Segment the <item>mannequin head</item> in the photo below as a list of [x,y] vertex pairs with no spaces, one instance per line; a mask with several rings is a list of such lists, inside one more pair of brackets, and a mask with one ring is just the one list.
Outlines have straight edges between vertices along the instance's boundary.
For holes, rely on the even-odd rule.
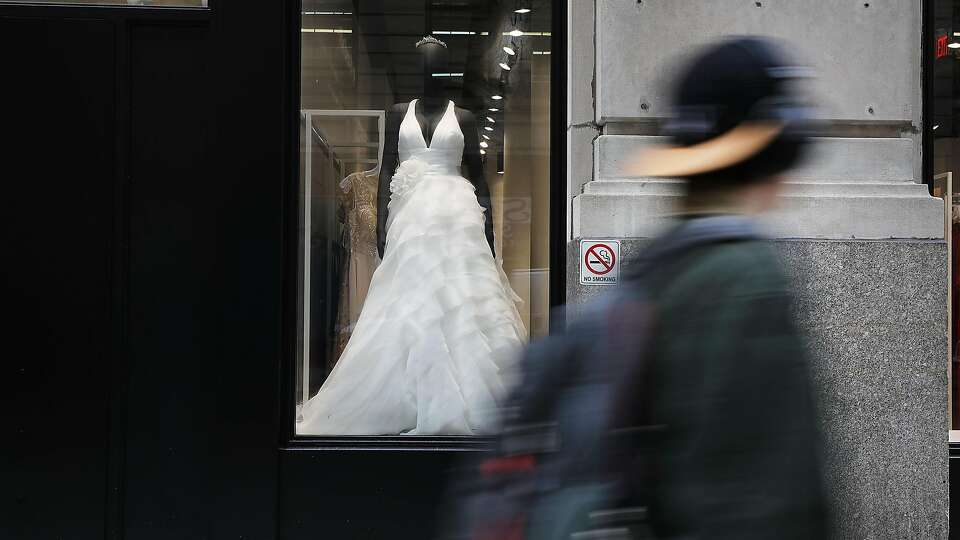
[[433,77],[434,73],[449,73],[448,54],[448,50],[445,45],[434,41],[421,41],[417,46],[417,52],[421,55],[422,61],[422,71],[424,79],[424,98],[440,98],[444,97],[444,78],[440,77]]

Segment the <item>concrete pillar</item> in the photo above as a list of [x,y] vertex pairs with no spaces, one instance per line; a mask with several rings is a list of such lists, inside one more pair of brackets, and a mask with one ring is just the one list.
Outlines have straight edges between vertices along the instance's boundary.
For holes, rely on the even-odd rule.
[[[946,255],[942,201],[930,196],[920,177],[921,89],[920,2],[913,0],[874,1],[858,0],[578,0],[570,2],[570,105],[568,141],[571,208],[568,297],[575,304],[595,295],[600,288],[577,284],[578,238],[622,238],[625,261],[664,225],[683,188],[680,181],[631,177],[623,172],[623,161],[645,145],[663,143],[657,125],[669,111],[669,86],[686,51],[727,34],[763,34],[785,39],[798,58],[812,66],[817,75],[808,88],[821,106],[822,129],[809,162],[791,174],[783,208],[766,220],[795,279],[799,322],[809,333],[828,449],[827,470],[836,511],[838,538],[947,538],[947,434]],[[592,75],[594,94],[584,91],[588,73]],[[590,155],[583,150],[587,139],[593,140]],[[592,25],[592,40],[584,37]]]
[[[569,96],[567,114],[567,148],[568,194],[566,202],[569,211],[574,196],[580,193],[584,184],[592,180],[594,167],[592,149],[594,141],[599,134],[599,128],[595,121],[594,95],[595,59],[595,14],[596,8],[594,0],[575,0],[568,2],[567,71]],[[574,212],[567,211],[568,219],[565,235],[569,241],[572,237]]]

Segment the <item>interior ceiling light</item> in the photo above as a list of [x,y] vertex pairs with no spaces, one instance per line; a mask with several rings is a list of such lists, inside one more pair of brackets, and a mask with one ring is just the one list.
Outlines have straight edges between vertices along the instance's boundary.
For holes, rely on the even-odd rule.
[[500,95],[493,95],[492,94],[491,99],[496,100],[501,100],[504,98]]
[[330,33],[347,34],[351,34],[353,30],[349,29],[317,28],[302,28],[301,31],[303,33]]
[[484,129],[488,131],[494,131],[494,129],[493,128],[489,126],[485,126]]
[[322,16],[327,15],[325,16],[336,15],[352,15],[352,12],[342,11],[305,11],[302,15]]
[[949,48],[954,49],[960,48],[960,42],[953,42],[948,45]]
[[[936,130],[941,126],[938,124],[936,125],[934,125],[932,129],[935,130]],[[483,144],[482,142],[481,144]]]
[[526,36],[536,36],[551,37],[553,33],[549,32],[545,32],[533,31],[524,32],[520,30],[514,30],[510,32],[506,32],[502,35],[509,36],[517,37]]
[[490,140],[490,137],[488,135],[484,134],[482,134],[482,137],[487,140]]
[[550,55],[551,53],[551,51],[533,51],[532,55]]
[[488,110],[492,112],[497,112],[501,109],[497,108],[489,108]]
[[481,148],[486,148],[489,146],[487,142],[483,141],[482,140],[479,144]]
[[521,8],[515,10],[515,13],[522,14],[530,13],[532,10],[528,8]]
[[501,68],[508,71],[511,70],[510,66],[507,64],[503,62],[502,62],[498,64]]
[[430,34],[437,35],[478,35],[485,36],[489,35],[489,32],[461,31],[442,30],[435,30]]
[[486,153],[486,151],[482,149],[481,148],[480,153],[481,155],[485,155]]
[[512,47],[508,46],[504,46],[503,49],[507,54],[512,56],[516,54],[515,50]]
[[489,122],[494,123],[496,123],[495,119],[489,116],[486,117],[486,118]]

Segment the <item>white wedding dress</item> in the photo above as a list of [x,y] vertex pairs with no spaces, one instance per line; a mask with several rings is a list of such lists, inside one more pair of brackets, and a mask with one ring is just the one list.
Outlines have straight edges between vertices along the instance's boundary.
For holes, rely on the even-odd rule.
[[414,112],[417,100],[412,100],[400,125],[398,150],[401,163],[392,179],[385,254],[372,279],[362,312],[342,356],[317,394],[305,402],[297,433],[328,435],[470,435],[489,431],[492,411],[503,400],[517,352],[526,341],[526,333],[515,303],[519,301],[491,253],[484,231],[484,211],[477,201],[474,186],[459,173],[465,141],[451,101],[446,108],[428,147]]

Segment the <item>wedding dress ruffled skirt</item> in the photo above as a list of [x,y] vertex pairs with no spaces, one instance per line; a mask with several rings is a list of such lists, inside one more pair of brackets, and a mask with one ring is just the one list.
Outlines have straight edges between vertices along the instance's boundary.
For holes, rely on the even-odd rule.
[[403,162],[393,181],[385,255],[373,276],[364,306],[346,349],[320,391],[304,404],[297,433],[331,435],[434,434],[478,434],[490,431],[493,411],[506,395],[517,353],[527,338],[516,305],[517,299],[500,266],[493,258],[484,233],[484,209],[478,204],[473,185],[449,167],[443,169],[413,158]]

